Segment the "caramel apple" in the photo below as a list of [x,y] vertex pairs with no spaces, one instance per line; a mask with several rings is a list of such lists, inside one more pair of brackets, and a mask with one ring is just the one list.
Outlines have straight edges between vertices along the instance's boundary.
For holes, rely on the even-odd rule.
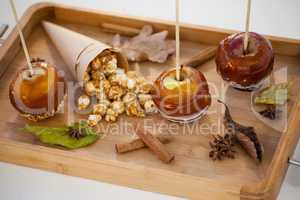
[[59,76],[58,72],[54,67],[43,61],[32,62],[33,70],[33,74],[31,74],[29,68],[21,69],[11,83],[9,89],[9,95],[11,103],[18,112],[23,116],[29,120],[33,121],[37,121],[48,118],[54,115],[63,99],[64,95],[64,82],[63,77]]
[[217,72],[222,76],[223,80],[230,82],[233,87],[240,89],[250,90],[254,89],[260,85],[261,81],[268,76],[271,72],[273,68],[274,56],[271,44],[267,39],[260,35],[250,31],[249,36],[248,48],[245,52],[243,47],[244,37],[245,33],[240,33],[232,35],[224,39],[220,44],[217,51],[216,58]]
[[191,121],[199,116],[203,111],[209,107],[211,103],[211,99],[209,91],[207,82],[203,74],[199,71],[193,68],[185,66],[181,68],[180,76],[181,74],[181,80],[176,80],[176,70],[172,69],[164,72],[158,77],[154,84],[154,88],[152,93],[154,102],[162,114],[172,121]]

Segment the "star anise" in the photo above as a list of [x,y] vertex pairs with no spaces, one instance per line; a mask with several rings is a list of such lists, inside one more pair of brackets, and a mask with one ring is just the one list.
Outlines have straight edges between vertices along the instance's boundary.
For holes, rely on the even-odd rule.
[[79,128],[70,127],[69,130],[69,134],[72,138],[79,139],[85,136],[86,135],[83,130],[77,129]]
[[230,134],[225,134],[224,136],[218,135],[213,135],[213,141],[209,143],[211,148],[211,150],[209,154],[209,157],[213,160],[222,160],[228,158],[234,159],[236,151],[234,149],[234,137]]
[[260,111],[259,114],[266,118],[273,120],[277,118],[278,118],[282,111],[276,108],[276,106],[269,106],[264,110]]

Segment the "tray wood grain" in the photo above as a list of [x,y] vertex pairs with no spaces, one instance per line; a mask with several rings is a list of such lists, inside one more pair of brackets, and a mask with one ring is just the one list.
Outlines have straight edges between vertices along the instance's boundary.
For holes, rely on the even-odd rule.
[[[175,154],[176,160],[169,165],[164,164],[146,149],[118,156],[114,151],[114,144],[129,140],[132,136],[132,131],[126,130],[116,133],[106,130],[113,130],[113,126],[127,123],[136,123],[140,120],[123,116],[116,125],[101,123],[101,129],[106,133],[105,137],[95,144],[87,148],[71,151],[46,146],[40,143],[32,136],[22,133],[17,129],[27,122],[18,115],[9,102],[8,95],[8,85],[17,70],[25,65],[25,60],[16,30],[14,30],[0,49],[0,160],[74,176],[89,178],[139,189],[195,199],[275,199],[278,193],[288,165],[287,160],[293,152],[299,136],[299,123],[300,119],[298,93],[300,86],[300,41],[291,39],[268,36],[272,43],[276,53],[275,70],[288,66],[288,75],[294,82],[288,110],[288,128],[284,131],[276,131],[258,120],[250,108],[249,93],[240,92],[229,88],[225,93],[226,100],[232,111],[232,115],[242,123],[254,126],[265,147],[265,157],[261,165],[254,163],[240,148],[237,159],[220,162],[213,162],[208,157],[209,148],[208,143],[210,137],[200,126],[207,125],[221,124],[223,107],[216,103],[216,97],[220,95],[214,87],[210,87],[211,92],[214,97],[210,112],[206,117],[194,124],[179,127],[175,132],[175,140],[166,147]],[[173,23],[160,20],[124,16],[117,14],[69,7],[57,4],[42,3],[35,5],[28,10],[22,18],[21,22],[28,44],[31,57],[41,57],[63,70],[68,80],[73,80],[65,64],[41,26],[40,20],[49,20],[66,27],[104,42],[109,42],[113,35],[102,32],[100,28],[101,23],[114,23],[140,29],[145,24],[152,24],[156,31],[163,30],[169,30],[171,39],[175,36]],[[210,46],[216,46],[221,39],[234,32],[227,30],[184,24],[182,30],[182,58],[186,59],[200,50]],[[132,65],[130,69],[135,69],[150,80],[154,80],[160,72],[175,65],[172,57],[165,65],[147,62],[137,65]],[[214,61],[211,60],[199,67],[209,81],[215,85],[218,90],[224,85],[216,72]],[[70,118],[65,112],[38,124],[43,125],[62,125]],[[163,126],[171,124],[157,115],[146,118],[147,123]],[[193,131],[188,135],[184,134],[189,129]],[[77,114],[76,119],[86,117]],[[169,130],[157,129],[157,133]]]

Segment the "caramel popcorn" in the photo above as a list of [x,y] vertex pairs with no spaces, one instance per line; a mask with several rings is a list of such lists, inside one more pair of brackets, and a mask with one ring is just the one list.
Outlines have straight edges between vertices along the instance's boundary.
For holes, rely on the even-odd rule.
[[93,80],[105,80],[105,76],[104,75],[100,70],[96,71],[93,70],[91,73],[91,76]]
[[117,86],[112,86],[109,91],[107,96],[109,96],[107,97],[111,100],[118,100],[123,96],[125,92],[123,88],[120,86],[115,85]]
[[110,55],[102,57],[102,61],[103,71],[105,75],[110,75],[116,73],[117,67],[117,59],[115,54],[110,54]]
[[96,92],[96,97],[98,101],[100,101],[107,100],[107,96],[104,90],[100,88],[101,89],[97,89]]
[[91,96],[95,95],[96,91],[96,87],[94,85],[92,81],[89,81],[85,83],[84,88],[87,95]]
[[84,82],[88,82],[90,80],[90,76],[88,72],[85,72],[84,75],[83,80]]
[[142,83],[138,85],[137,86],[136,93],[149,94],[151,91],[153,87],[153,85],[149,83],[145,82],[143,83]]
[[99,104],[94,105],[93,110],[93,114],[95,114],[103,116],[105,115],[110,104],[111,103],[107,100],[104,100],[98,103]]
[[126,75],[124,69],[120,68],[117,68],[116,73],[117,74],[122,75]]
[[123,98],[123,102],[126,104],[128,104],[132,102],[137,100],[137,98],[136,94],[132,92],[128,92],[128,94],[127,92]]
[[90,104],[90,97],[86,95],[83,95],[79,97],[77,101],[77,105],[79,110],[83,110],[87,108]]
[[125,110],[125,106],[123,102],[121,101],[115,101],[111,103],[111,109],[114,111],[118,114],[122,114]]
[[92,69],[96,71],[101,69],[101,64],[102,64],[100,59],[98,57],[92,61],[91,65]]
[[152,100],[152,96],[149,94],[139,94],[138,97],[139,103],[144,107],[145,102],[148,102],[146,101]]
[[149,100],[144,103],[144,107],[143,105],[146,114],[150,114],[157,113],[158,111],[158,110],[152,99],[150,100]]
[[96,89],[96,90],[100,88],[100,80],[96,80],[95,79],[91,80],[91,81]]
[[112,109],[110,107],[107,111],[106,115],[105,116],[105,120],[108,122],[116,122],[117,120],[118,114]]
[[135,78],[135,79],[137,83],[137,84],[141,84],[146,82],[146,79],[143,77],[139,77]]
[[101,115],[97,115],[93,114],[94,115],[89,115],[88,120],[87,121],[88,125],[92,127],[97,125],[101,120],[102,119]]
[[103,84],[101,86],[103,89],[106,95],[108,95],[111,88],[111,84],[108,80],[104,80],[100,83]]
[[88,118],[88,122],[90,126],[95,126],[103,118],[108,122],[116,122],[119,115],[125,112],[128,116],[144,117],[145,115],[157,112],[157,108],[155,106],[151,96],[149,93],[152,88],[152,84],[149,84],[144,77],[140,76],[134,71],[125,72],[123,69],[117,67],[117,55],[112,53],[111,54],[101,55],[96,58],[90,65],[84,75],[84,88],[86,95],[81,96],[77,101],[78,106],[80,110],[88,107],[91,103],[90,97],[95,96],[98,102],[93,107],[92,113]]
[[136,100],[134,101],[133,101],[127,104],[126,107],[126,114],[129,116],[144,117],[145,117],[145,113],[141,106],[137,100]]
[[136,88],[136,81],[133,79],[128,79],[127,82],[127,88],[130,90],[132,90]]
[[128,79],[126,75],[124,74],[114,74],[110,76],[109,79],[108,79],[112,86],[113,85],[117,85],[121,86],[125,88],[127,87],[127,81]]

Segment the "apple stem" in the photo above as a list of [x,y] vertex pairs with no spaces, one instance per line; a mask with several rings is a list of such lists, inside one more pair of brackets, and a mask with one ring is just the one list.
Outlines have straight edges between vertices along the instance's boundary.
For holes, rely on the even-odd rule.
[[24,36],[21,29],[18,21],[18,17],[15,5],[13,0],[10,0],[10,3],[14,17],[16,24],[17,31],[18,31],[21,42],[26,59],[29,70],[29,75],[30,77],[33,76],[33,69],[32,65],[28,51],[24,37]]
[[250,21],[251,5],[251,0],[247,0],[247,4],[246,11],[247,9],[246,18],[245,29],[244,44],[244,53],[247,54],[248,50],[247,52],[249,41],[249,33]]
[[177,81],[180,81],[180,73],[181,69],[180,60],[180,24],[179,20],[180,16],[180,12],[179,8],[180,4],[180,0],[176,0],[176,36],[175,34],[176,42],[176,77]]

